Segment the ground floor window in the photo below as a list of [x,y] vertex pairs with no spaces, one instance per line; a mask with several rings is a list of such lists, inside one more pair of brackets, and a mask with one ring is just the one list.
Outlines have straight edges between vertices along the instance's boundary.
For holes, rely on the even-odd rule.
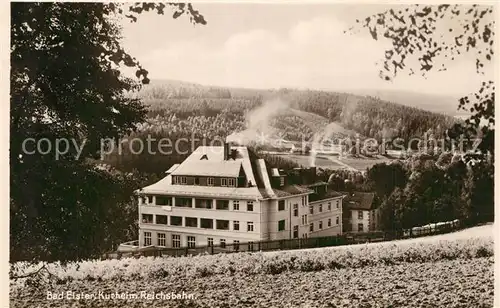
[[299,236],[299,226],[294,226],[293,229],[293,238],[298,238]]
[[180,235],[176,234],[173,234],[172,237],[172,247],[175,248],[180,248],[181,244]]
[[239,240],[234,240],[233,243],[234,250],[237,251],[239,250]]
[[148,246],[152,245],[152,239],[151,232],[144,232],[144,246]]
[[187,239],[187,244],[188,248],[195,248],[196,244],[196,240],[194,236],[188,236]]
[[207,244],[209,247],[213,246],[213,238],[207,238]]
[[220,239],[220,246],[221,248],[225,248],[226,247],[226,243],[225,239]]
[[249,243],[248,241],[248,249],[249,251],[253,251],[254,249],[254,243],[250,241]]
[[358,225],[358,231],[362,232],[363,230],[363,225],[364,224],[360,223]]
[[158,233],[157,236],[157,241],[158,246],[165,247],[166,245],[166,234],[164,233]]

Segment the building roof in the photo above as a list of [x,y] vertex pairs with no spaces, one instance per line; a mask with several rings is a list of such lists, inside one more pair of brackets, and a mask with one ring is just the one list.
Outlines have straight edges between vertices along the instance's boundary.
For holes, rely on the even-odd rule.
[[[224,147],[200,146],[180,164],[174,165],[167,171],[168,175],[159,181],[137,191],[138,193],[155,194],[170,194],[176,196],[191,196],[219,198],[238,198],[252,200],[274,198],[281,198],[304,194],[312,194],[314,191],[303,185],[295,184],[277,188],[272,187],[268,172],[265,160],[259,159],[253,155],[251,160],[250,153],[246,147],[236,146],[231,146],[231,150],[235,150],[235,155],[229,160],[224,160]],[[213,186],[181,185],[172,183],[172,176],[177,176],[181,175],[190,176],[208,176],[231,177],[238,177],[242,171],[246,174],[247,180],[254,185],[250,187],[225,187]]]
[[342,197],[343,195],[342,193],[335,191],[327,191],[327,192],[320,195],[311,195],[309,201],[310,203],[321,202],[325,200],[331,199],[334,198]]
[[269,192],[265,189],[259,189],[261,193],[264,198],[283,198],[293,196],[295,195],[308,194],[315,192],[311,190],[304,186],[296,185],[288,185],[278,189],[274,188],[271,188],[272,192]]
[[366,210],[370,210],[374,208],[375,204],[374,200],[375,194],[373,193],[359,192],[355,192],[347,193],[346,191],[343,204],[347,206],[350,209]]
[[253,173],[248,151],[246,147],[232,146],[231,149],[236,151],[235,159],[224,160],[224,146],[200,146],[192,153],[180,164],[176,167],[172,166],[169,170],[173,169],[172,173],[159,181],[153,184],[138,190],[139,193],[160,194],[170,194],[178,196],[187,195],[191,195],[211,197],[235,197],[254,200],[262,197],[262,196],[257,186],[249,187],[228,187],[206,186],[184,185],[177,185],[172,183],[172,175],[179,175],[208,176],[238,177],[242,168],[248,181],[255,185],[256,181]]
[[156,194],[171,194],[175,196],[190,196],[195,195],[201,197],[217,197],[226,198],[235,197],[254,200],[262,197],[257,187],[227,187],[207,186],[185,185],[172,185],[171,175],[170,175],[153,184],[138,190],[139,193]]
[[308,184],[307,187],[312,187],[321,186],[328,185],[328,183],[321,181],[313,183],[312,184]]
[[165,173],[170,174],[181,165],[179,164],[175,164],[173,165],[166,171],[165,172]]
[[242,166],[242,162],[230,160],[231,161],[217,161],[201,160],[199,161],[191,161],[187,163],[180,164],[172,173],[172,175],[200,176],[230,177],[238,177],[240,173]]

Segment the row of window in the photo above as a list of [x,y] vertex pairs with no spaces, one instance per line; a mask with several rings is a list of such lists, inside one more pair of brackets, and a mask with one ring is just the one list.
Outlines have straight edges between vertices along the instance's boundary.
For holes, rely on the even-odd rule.
[[[156,219],[153,221],[153,214],[142,214],[142,223],[158,224],[174,226],[178,226],[198,228],[209,229],[214,229],[221,230],[230,230],[230,220],[223,220],[215,219],[215,225],[214,223],[214,219],[201,218],[193,217],[171,216],[163,215],[154,215]],[[251,221],[247,221],[247,232],[254,232],[254,223]],[[236,231],[240,231],[240,221],[235,220],[232,225],[233,225],[232,230]],[[170,218],[170,224],[169,221],[169,216]]]
[[[236,178],[221,178],[220,185],[220,186],[227,187],[236,187],[237,183]],[[186,185],[187,183],[187,177],[185,176],[174,176],[173,179],[173,184],[177,184]],[[214,186],[215,184],[215,179],[212,177],[207,177],[206,180],[207,186]],[[200,185],[200,178],[198,177],[194,177],[194,185]]]
[[[321,202],[318,206],[318,213],[322,213],[324,209],[322,204]],[[326,211],[331,211],[332,209],[332,202],[328,202]],[[314,206],[310,204],[309,209],[310,214],[314,214]],[[335,207],[338,209],[340,206],[340,202],[339,200],[335,200]]]
[[[323,221],[319,221],[318,224],[318,230],[322,230],[323,228]],[[310,223],[309,227],[309,231],[312,232],[314,232],[314,223]],[[327,221],[327,227],[331,227],[332,225],[332,219],[329,218]],[[339,225],[340,221],[339,216],[337,216],[335,221],[336,225]]]
[[[157,241],[156,246],[165,247],[167,246],[166,233],[157,232]],[[181,248],[181,235],[177,234],[172,234],[171,236],[172,248]],[[196,236],[186,236],[186,244],[183,246],[190,248],[196,248]],[[144,246],[152,246],[152,232],[144,232]],[[221,238],[218,243],[222,249],[226,247],[226,239]],[[207,246],[214,246],[214,238],[210,237],[207,240]],[[238,251],[239,244],[239,240],[233,240],[233,248]],[[248,242],[250,252],[253,249],[253,242]]]
[[[365,211],[359,210],[358,213],[358,219],[361,220],[363,219],[364,215],[363,211],[364,212]],[[354,212],[353,215],[354,217]]]
[[[206,209],[213,209],[213,199],[209,199],[195,198],[195,208]],[[175,200],[175,207],[183,207],[192,208],[192,198],[177,197]],[[229,200],[216,200],[215,205],[215,209],[220,210],[229,210]],[[166,197],[156,196],[156,205],[167,205],[172,206],[172,201],[171,197]],[[246,201],[246,211],[253,212],[254,210],[254,201]],[[233,207],[231,208],[236,211],[240,210],[240,200],[232,200]],[[154,204],[152,196],[144,196],[142,201],[146,204]]]

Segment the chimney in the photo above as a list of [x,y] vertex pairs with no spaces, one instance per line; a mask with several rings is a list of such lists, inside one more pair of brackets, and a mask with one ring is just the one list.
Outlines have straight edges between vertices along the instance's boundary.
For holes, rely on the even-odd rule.
[[225,161],[229,160],[230,150],[229,144],[228,142],[224,142],[224,149],[223,147],[224,155],[223,153],[224,157],[223,156],[224,161]]

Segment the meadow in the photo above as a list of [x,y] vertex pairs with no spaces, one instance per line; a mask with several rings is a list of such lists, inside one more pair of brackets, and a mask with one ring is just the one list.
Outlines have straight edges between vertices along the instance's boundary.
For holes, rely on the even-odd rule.
[[[494,252],[492,230],[493,226],[489,225],[457,237],[448,235],[384,243],[364,244],[333,248],[264,253],[241,253],[172,258],[148,258],[75,262],[64,265],[57,263],[45,264],[45,269],[27,278],[11,279],[11,307],[148,307],[301,307],[467,307],[493,307],[493,276]],[[47,291],[56,294],[68,291],[79,292],[83,294],[163,294],[191,294],[195,297],[190,299],[140,298],[116,298],[80,300],[71,299],[47,300]],[[25,275],[39,269],[43,264],[16,263],[11,265],[11,277]]]

